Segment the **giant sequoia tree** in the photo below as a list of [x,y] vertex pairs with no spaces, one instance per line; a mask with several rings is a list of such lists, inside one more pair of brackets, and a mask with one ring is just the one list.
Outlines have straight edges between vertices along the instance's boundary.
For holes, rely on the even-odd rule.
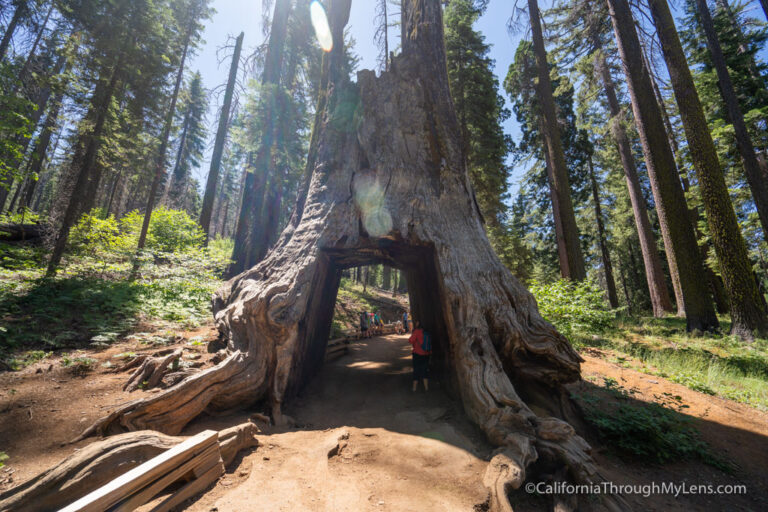
[[[341,70],[344,56],[340,43],[324,57],[320,95],[325,98],[316,117],[305,183],[293,217],[273,249],[261,263],[232,279],[214,295],[214,312],[218,328],[228,342],[223,362],[152,396],[123,405],[87,430],[86,435],[148,428],[175,434],[200,413],[235,408],[261,401],[270,404],[274,421],[281,424],[283,404],[306,384],[323,362],[337,292],[343,269],[383,263],[401,269],[408,282],[414,316],[435,334],[435,364],[443,368],[448,385],[462,401],[468,416],[482,428],[491,442],[502,447],[507,472],[496,481],[500,490],[521,484],[534,461],[547,472],[555,466],[564,477],[581,483],[599,479],[585,443],[564,420],[571,409],[562,385],[579,378],[580,359],[567,340],[540,316],[534,299],[498,260],[485,234],[466,168],[459,125],[449,91],[439,0],[416,0],[406,3],[407,34],[402,52],[379,78],[372,70],[359,72],[356,84]],[[334,0],[329,7],[332,41],[339,43],[349,16],[350,0]]]

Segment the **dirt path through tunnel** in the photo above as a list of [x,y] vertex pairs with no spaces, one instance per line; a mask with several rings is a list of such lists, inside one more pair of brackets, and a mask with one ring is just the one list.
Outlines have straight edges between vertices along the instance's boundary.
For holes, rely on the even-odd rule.
[[[262,446],[244,459],[228,486],[226,480],[192,506],[189,510],[208,511],[215,507],[219,511],[251,510],[280,511],[306,510],[323,511],[398,510],[471,510],[486,500],[487,492],[481,482],[491,449],[480,431],[466,419],[459,404],[446,395],[438,380],[433,380],[430,392],[411,392],[411,359],[407,336],[392,335],[362,341],[350,348],[350,353],[327,363],[306,390],[285,412],[299,424],[300,430],[273,434],[260,439]],[[238,474],[248,476],[232,489]]]

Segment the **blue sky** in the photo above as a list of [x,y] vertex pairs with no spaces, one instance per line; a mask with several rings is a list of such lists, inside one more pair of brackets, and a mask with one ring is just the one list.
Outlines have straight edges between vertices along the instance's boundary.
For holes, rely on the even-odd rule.
[[[251,52],[254,48],[263,43],[261,0],[214,0],[213,5],[217,12],[207,23],[203,36],[205,43],[190,63],[188,69],[201,72],[206,88],[211,89],[226,81],[230,64],[228,60],[219,65],[217,54],[217,49],[226,43],[228,36],[235,36],[241,32],[245,32],[245,52]],[[486,37],[488,43],[492,45],[492,58],[496,60],[496,72],[501,83],[513,59],[516,46],[521,34],[511,38],[506,29],[506,21],[510,17],[512,1],[507,0],[491,0],[486,13],[478,23],[477,27]],[[361,58],[360,69],[376,68],[377,50],[373,42],[374,24],[374,3],[370,0],[353,0],[349,26],[352,35],[357,42],[356,51]],[[209,164],[208,156],[194,176],[202,183],[207,175]],[[505,130],[514,137],[520,132],[512,119],[506,123]],[[211,134],[215,131],[214,100],[208,119]]]
[[[205,43],[189,65],[189,70],[201,72],[206,88],[211,89],[225,82],[228,74],[229,60],[219,65],[217,57],[217,49],[226,43],[228,36],[235,36],[244,30],[246,53],[263,43],[261,0],[214,0],[213,7],[218,11],[206,25],[204,35]],[[485,13],[476,26],[485,36],[491,47],[491,58],[495,60],[495,72],[501,84],[514,57],[515,50],[520,39],[527,35],[527,31],[511,35],[507,32],[507,21],[512,14],[513,0],[491,0]],[[353,0],[349,26],[352,35],[357,42],[356,51],[361,58],[360,69],[371,69],[376,67],[377,50],[373,42],[374,26],[374,2],[370,0]],[[510,181],[510,191],[514,197],[524,168],[515,168]],[[514,119],[510,119],[504,124],[505,131],[517,140],[520,134],[518,126]],[[760,20],[765,20],[757,0],[750,0],[750,15]],[[203,184],[207,175],[209,163],[208,157],[194,176]],[[215,103],[212,99],[211,112],[208,118],[211,135],[215,130]],[[673,15],[679,17],[681,0],[671,0]],[[550,8],[554,0],[538,0],[542,10]],[[509,109],[511,108],[506,95],[502,93]],[[523,5],[523,0],[517,0]]]

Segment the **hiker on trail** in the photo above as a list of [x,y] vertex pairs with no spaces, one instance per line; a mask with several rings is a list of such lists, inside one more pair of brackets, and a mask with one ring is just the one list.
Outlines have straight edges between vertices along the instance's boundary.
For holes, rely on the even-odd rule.
[[413,392],[417,392],[419,380],[423,382],[425,391],[429,391],[429,384],[428,380],[429,374],[429,362],[432,351],[431,335],[422,329],[418,320],[414,320],[414,329],[409,341],[412,346],[413,370]]
[[360,315],[360,320],[361,338],[369,338],[369,320],[368,313],[364,310]]
[[382,332],[382,328],[383,324],[379,313],[378,310],[374,315],[374,324],[377,334],[381,334]]
[[403,320],[402,320],[405,332],[406,333],[410,332],[409,331],[409,326],[408,313],[407,309],[403,314]]

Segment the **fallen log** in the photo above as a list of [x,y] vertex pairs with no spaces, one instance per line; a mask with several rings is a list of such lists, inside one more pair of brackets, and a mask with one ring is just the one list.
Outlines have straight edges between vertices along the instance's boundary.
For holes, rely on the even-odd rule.
[[38,224],[0,224],[0,240],[5,241],[19,241],[39,239],[45,234],[45,226]]
[[217,446],[218,433],[214,431],[206,431],[188,439],[111,481],[62,509],[61,512],[98,512],[110,509],[126,497],[140,491],[145,487],[188,460],[193,459],[211,446]]
[[[135,468],[183,442],[186,438],[165,435],[154,431],[140,431],[115,436],[89,445],[39,475],[16,487],[0,494],[0,511],[31,512],[42,510],[59,510]],[[251,422],[221,431],[218,435],[218,446],[224,466],[231,464],[239,451],[259,445],[255,438],[258,428]]]

